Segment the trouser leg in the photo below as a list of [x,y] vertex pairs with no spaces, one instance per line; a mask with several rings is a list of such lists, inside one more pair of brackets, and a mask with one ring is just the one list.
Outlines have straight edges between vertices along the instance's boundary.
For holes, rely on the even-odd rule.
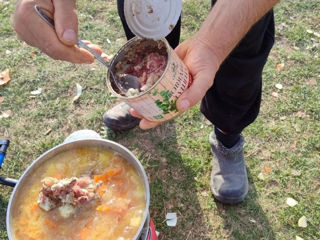
[[201,111],[212,124],[225,132],[234,134],[239,133],[247,126],[255,120],[259,112],[261,99],[262,81],[262,72],[271,48],[274,42],[274,22],[273,11],[269,11],[262,19],[256,23],[237,46],[226,59],[220,67],[215,77],[214,84],[207,92],[201,103]]
[[[117,0],[118,13],[122,23],[126,36],[128,40],[134,37],[135,35],[132,33],[127,24],[126,21],[124,13],[124,0]],[[180,38],[181,20],[181,15],[176,25],[169,35],[167,36],[166,37],[167,40],[172,48],[174,48],[178,46]]]

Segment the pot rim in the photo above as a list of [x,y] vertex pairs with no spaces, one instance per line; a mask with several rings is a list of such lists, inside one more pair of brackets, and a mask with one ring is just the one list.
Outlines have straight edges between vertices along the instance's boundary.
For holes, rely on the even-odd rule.
[[116,152],[121,156],[125,158],[136,170],[143,181],[145,189],[145,198],[146,204],[144,213],[142,221],[138,230],[133,240],[138,240],[142,232],[145,223],[148,219],[150,203],[150,191],[149,182],[145,171],[141,163],[131,151],[122,145],[116,142],[110,140],[102,139],[88,138],[60,144],[48,150],[42,154],[31,163],[23,173],[20,177],[18,181],[11,194],[8,205],[7,209],[6,218],[6,226],[8,238],[10,240],[14,240],[13,235],[11,232],[12,228],[11,219],[12,206],[14,205],[14,200],[20,189],[23,184],[24,179],[28,177],[38,165],[40,165],[44,162],[49,160],[55,155],[67,150],[82,146],[97,147],[105,147]]

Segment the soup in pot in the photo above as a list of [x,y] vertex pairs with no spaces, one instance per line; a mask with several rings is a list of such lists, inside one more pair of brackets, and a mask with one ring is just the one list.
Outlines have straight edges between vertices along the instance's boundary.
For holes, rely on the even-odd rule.
[[123,158],[113,151],[97,148],[88,147],[63,152],[44,162],[39,168],[34,170],[25,180],[12,209],[12,233],[15,240],[104,240],[132,240],[136,234],[143,220],[146,204],[145,188],[142,180],[133,167]]

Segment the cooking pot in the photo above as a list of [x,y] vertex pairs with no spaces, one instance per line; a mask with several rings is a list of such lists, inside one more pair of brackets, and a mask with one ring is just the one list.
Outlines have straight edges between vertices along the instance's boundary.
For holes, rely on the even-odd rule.
[[[61,144],[47,151],[40,156],[29,166],[18,180],[8,178],[0,177],[0,183],[9,186],[15,186],[10,198],[7,211],[6,220],[6,225],[8,237],[9,240],[15,240],[12,231],[12,212],[16,205],[18,196],[23,193],[23,189],[24,183],[35,170],[44,163],[56,155],[66,151],[83,147],[96,147],[116,152],[130,163],[141,178],[143,182],[145,190],[145,199],[146,205],[141,224],[133,240],[144,240],[151,239],[150,235],[151,235],[149,227],[150,223],[149,211],[150,199],[150,192],[148,179],[144,169],[139,160],[135,157],[133,153],[123,146],[113,141],[101,139],[99,135],[93,131],[89,130],[81,130],[72,134]],[[3,155],[6,153],[3,150]]]

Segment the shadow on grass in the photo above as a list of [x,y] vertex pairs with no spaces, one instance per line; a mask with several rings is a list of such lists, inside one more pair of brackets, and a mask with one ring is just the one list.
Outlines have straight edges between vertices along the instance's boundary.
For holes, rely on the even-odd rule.
[[[233,206],[229,205],[224,205],[218,202],[213,202],[211,194],[206,200],[200,200],[199,195],[203,191],[209,191],[208,184],[199,185],[199,182],[195,180],[199,174],[199,166],[194,166],[188,162],[193,156],[186,157],[181,155],[181,147],[178,143],[176,129],[174,123],[166,123],[152,130],[144,131],[138,129],[125,133],[112,133],[108,138],[122,144],[132,151],[138,158],[144,166],[148,176],[151,190],[151,200],[150,213],[156,224],[156,228],[160,233],[159,240],[182,240],[198,240],[221,239],[254,240],[258,239],[273,240],[275,236],[268,219],[258,201],[258,195],[249,170],[248,171],[250,186],[249,194],[244,202]],[[165,225],[165,215],[169,212],[176,212],[178,215],[178,222],[177,227],[171,228]],[[202,153],[195,149],[193,154],[191,149],[191,155],[195,155],[205,158],[207,153]],[[203,201],[212,202],[212,206],[208,208]],[[205,169],[203,174],[208,176],[211,169]]]
[[[210,239],[210,227],[206,222],[204,213],[202,211],[197,195],[197,185],[195,179],[197,173],[189,166],[185,164],[185,160],[180,154],[174,122],[161,125],[153,130],[143,131],[137,128],[130,133],[114,133],[108,134],[108,138],[125,146],[132,151],[143,164],[149,179],[151,194],[151,200],[150,213],[156,225],[156,230],[160,233],[159,240],[179,240]],[[178,217],[178,222],[176,227],[168,227],[166,224],[166,214],[170,212],[176,212]]]
[[251,174],[249,169],[247,169],[248,173],[249,183],[249,192],[244,202],[234,205],[225,205],[216,201],[217,209],[218,213],[224,221],[224,229],[230,233],[227,239],[246,240],[254,240],[258,239],[263,240],[276,240],[275,236],[269,221],[266,215],[258,201],[258,193],[253,182],[251,180]]

